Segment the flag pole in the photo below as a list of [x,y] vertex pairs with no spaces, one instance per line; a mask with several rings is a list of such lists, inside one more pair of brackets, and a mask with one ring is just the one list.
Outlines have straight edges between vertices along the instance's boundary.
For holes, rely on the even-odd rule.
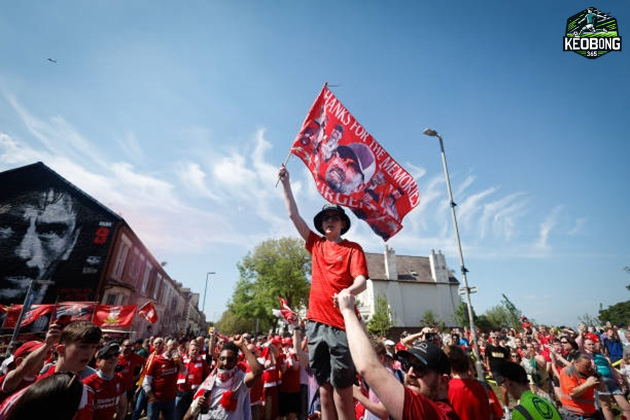
[[[292,155],[291,150],[293,147],[292,145],[287,156],[287,157],[284,162],[284,166],[286,166],[287,163],[291,156]],[[308,116],[311,114],[310,110],[301,127],[300,130],[304,127],[305,124],[308,120]],[[325,82],[323,87],[322,90],[327,88],[328,86],[328,82]],[[275,187],[277,188],[278,185],[280,181],[280,177],[278,177]],[[330,85],[333,86],[341,86],[339,85]]]
[[[288,154],[288,155],[283,164],[283,166],[287,166],[286,165],[292,154],[290,150]],[[279,175],[276,183],[275,186],[277,189],[278,184],[280,181],[280,177]]]

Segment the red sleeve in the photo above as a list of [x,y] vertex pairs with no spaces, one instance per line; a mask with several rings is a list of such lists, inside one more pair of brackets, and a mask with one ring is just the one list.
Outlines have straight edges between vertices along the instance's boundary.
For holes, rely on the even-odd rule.
[[367,263],[364,252],[360,245],[355,243],[354,247],[352,254],[350,271],[353,279],[361,275],[365,276],[367,280],[369,277]]

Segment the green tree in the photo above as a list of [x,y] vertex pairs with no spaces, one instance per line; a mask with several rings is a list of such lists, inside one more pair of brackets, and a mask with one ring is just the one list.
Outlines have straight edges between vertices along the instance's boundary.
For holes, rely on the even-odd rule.
[[436,313],[431,310],[426,310],[422,315],[421,324],[425,326],[436,327],[442,331],[445,327],[445,322],[441,318],[437,318]]
[[[467,306],[466,302],[461,301],[457,307],[454,312],[453,319],[454,324],[460,327],[468,326],[470,325]],[[473,307],[473,319],[477,327],[478,325],[478,317],[474,311]]]
[[508,310],[502,305],[497,305],[487,309],[484,315],[491,329],[499,329],[507,326],[507,320],[509,316]]
[[383,294],[379,293],[376,297],[375,306],[375,311],[367,326],[369,332],[380,337],[387,337],[391,328],[393,325],[391,309],[386,298]]
[[518,331],[522,328],[521,315],[522,317],[522,311],[515,306],[504,293],[502,295],[503,298],[501,302],[506,311],[507,317],[503,326],[507,326],[508,328],[512,328]]
[[237,282],[234,293],[227,307],[236,319],[259,319],[260,327],[263,331],[275,326],[277,319],[272,313],[272,308],[279,308],[278,296],[285,298],[290,306],[295,310],[306,306],[310,289],[308,278],[311,266],[311,256],[305,249],[302,240],[294,238],[281,238],[264,241],[247,254],[237,266],[240,273],[240,278]]
[[222,314],[221,319],[213,326],[222,334],[227,335],[240,334],[246,332],[255,332],[256,320],[253,318],[238,318],[228,309]]
[[[624,302],[620,302],[599,311],[599,319],[600,323],[610,322],[611,324],[615,325],[621,322],[628,324],[630,323],[630,301],[626,301]],[[587,325],[593,325],[592,323]]]

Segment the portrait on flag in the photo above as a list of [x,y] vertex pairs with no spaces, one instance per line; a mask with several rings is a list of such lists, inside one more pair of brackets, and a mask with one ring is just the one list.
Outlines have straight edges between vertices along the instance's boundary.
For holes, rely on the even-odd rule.
[[314,178],[318,191],[327,201],[350,208],[356,216],[368,223],[372,230],[386,241],[402,228],[401,221],[406,214],[419,204],[420,197],[416,182],[408,172],[400,166],[351,114],[325,85],[310,110],[291,148],[291,153],[299,158],[306,164]]
[[96,302],[60,302],[56,304],[54,316],[52,323],[58,323],[64,326],[71,322],[78,321],[91,321],[93,317],[96,306]]
[[[53,314],[54,308],[54,304],[35,304],[27,308],[20,323],[20,334],[32,334],[41,332],[46,330],[49,324],[50,318]],[[23,306],[24,305],[13,304],[9,308],[2,326],[2,330],[12,330],[16,328],[18,319]]]

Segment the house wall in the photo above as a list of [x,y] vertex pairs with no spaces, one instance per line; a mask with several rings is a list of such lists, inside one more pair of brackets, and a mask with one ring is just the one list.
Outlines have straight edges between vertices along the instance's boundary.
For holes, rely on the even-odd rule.
[[385,280],[368,280],[366,291],[359,294],[357,298],[361,304],[359,309],[362,316],[366,321],[373,315],[377,295],[384,294],[391,308],[394,326],[407,328],[418,327],[425,312],[430,310],[435,314],[437,319],[441,319],[447,324],[451,323],[456,308],[460,301],[456,283],[426,283]]

